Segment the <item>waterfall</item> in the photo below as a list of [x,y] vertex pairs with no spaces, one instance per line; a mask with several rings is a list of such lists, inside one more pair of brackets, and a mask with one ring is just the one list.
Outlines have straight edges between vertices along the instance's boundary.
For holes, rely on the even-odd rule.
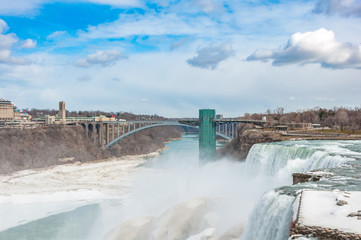
[[[246,170],[256,175],[267,176],[273,176],[278,179],[282,185],[287,184],[286,179],[290,180],[293,172],[299,172],[310,171],[316,169],[321,169],[337,167],[353,159],[341,154],[343,151],[336,151],[338,146],[329,146],[326,142],[308,141],[300,141],[296,142],[289,142],[271,143],[255,144],[251,149],[246,160],[245,165]],[[279,240],[283,240],[288,239],[289,227],[292,217],[292,204],[295,197],[287,195],[277,189],[266,192],[261,198],[253,209],[249,219],[249,223],[241,240],[262,240],[266,239]]]
[[291,178],[292,173],[309,171],[315,169],[320,169],[336,167],[346,162],[352,160],[348,158],[337,154],[331,153],[319,148],[305,145],[292,144],[285,142],[287,143],[270,143],[256,144],[251,148],[245,163],[247,170],[255,174],[270,175],[285,178]]
[[253,210],[251,215],[249,219],[249,224],[247,227],[245,232],[242,237],[242,240],[284,240],[288,238],[289,226],[292,216],[292,205],[294,197],[282,194],[273,190],[270,190],[263,195]]

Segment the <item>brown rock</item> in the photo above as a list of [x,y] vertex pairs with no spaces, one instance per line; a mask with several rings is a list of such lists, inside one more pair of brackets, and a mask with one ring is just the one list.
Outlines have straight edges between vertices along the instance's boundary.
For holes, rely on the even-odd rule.
[[341,206],[348,204],[348,202],[343,200],[338,200],[336,204],[336,205]]

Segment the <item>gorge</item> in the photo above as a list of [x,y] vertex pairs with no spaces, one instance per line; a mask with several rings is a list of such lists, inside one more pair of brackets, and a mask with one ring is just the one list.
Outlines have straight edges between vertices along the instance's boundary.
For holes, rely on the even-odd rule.
[[[106,161],[90,163],[71,163],[38,170],[29,170],[1,176],[2,193],[1,208],[24,209],[28,206],[32,206],[37,214],[30,214],[25,220],[23,216],[17,216],[10,228],[1,228],[0,239],[8,239],[10,235],[20,237],[35,231],[38,239],[193,239],[245,239],[287,239],[292,218],[292,204],[299,190],[304,189],[349,190],[360,190],[360,141],[310,141],[306,140],[255,144],[250,150],[245,162],[230,161],[225,159],[200,166],[197,159],[198,143],[197,137],[193,135],[184,135],[183,140],[167,143],[168,148],[159,157],[148,160],[135,159]],[[321,169],[334,174],[329,178],[323,178],[318,182],[310,182],[292,185],[292,172],[310,171],[314,169]],[[53,210],[42,212],[37,206],[40,197]],[[47,189],[42,187],[34,190],[32,186],[41,184],[47,179]],[[85,224],[77,220],[85,216],[94,216]],[[71,222],[77,226],[76,230],[66,223]],[[55,197],[56,191],[65,197]],[[44,232],[44,226],[53,230]],[[61,185],[56,179],[63,179]]]

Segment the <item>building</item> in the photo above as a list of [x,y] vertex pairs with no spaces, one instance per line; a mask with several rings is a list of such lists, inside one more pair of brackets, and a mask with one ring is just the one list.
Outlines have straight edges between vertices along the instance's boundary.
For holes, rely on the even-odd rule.
[[65,103],[64,101],[60,101],[59,104],[59,111],[58,115],[60,122],[65,123],[66,121],[66,112]]
[[4,99],[0,99],[0,121],[6,122],[7,121],[14,121],[15,116],[14,109],[14,105],[9,101]]
[[102,116],[96,117],[94,117],[94,120],[97,122],[112,121],[116,121],[115,115],[114,117],[107,117],[100,115]]
[[47,125],[56,123],[55,122],[55,116],[51,116],[47,115],[45,117],[45,124]]
[[284,125],[277,125],[276,127],[275,125],[275,130],[278,131],[288,131],[288,126]]
[[30,121],[32,117],[32,116],[28,114],[28,113],[24,111],[18,111],[20,110],[14,112],[16,113],[14,113],[15,115],[14,117],[15,121]]
[[321,125],[319,124],[312,124],[312,128],[317,129],[321,129]]

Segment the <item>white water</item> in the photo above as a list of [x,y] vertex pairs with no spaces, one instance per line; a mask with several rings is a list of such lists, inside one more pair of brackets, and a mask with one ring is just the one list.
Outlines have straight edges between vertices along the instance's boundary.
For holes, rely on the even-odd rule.
[[335,148],[328,148],[332,151],[331,155],[329,151],[322,150],[311,145],[301,145],[295,141],[295,144],[289,145],[290,141],[285,144],[283,143],[274,144],[276,143],[268,144],[257,144],[252,147],[246,161],[246,168],[256,174],[262,174],[275,176],[282,179],[291,179],[292,173],[309,171],[315,169],[322,169],[335,167],[353,159],[344,156],[333,154]]
[[[145,215],[152,217],[152,221],[147,223],[146,232],[141,228],[142,238],[128,238],[131,239],[220,239],[242,239],[246,240],[267,239],[277,240],[287,239],[288,229],[292,214],[292,207],[293,197],[271,191],[260,198],[263,192],[269,189],[291,183],[291,176],[293,172],[306,171],[316,168],[327,168],[339,166],[352,159],[334,153],[330,154],[322,148],[316,148],[312,146],[305,146],[301,141],[296,144],[285,145],[281,143],[275,144],[262,144],[256,145],[252,148],[245,164],[226,160],[208,164],[199,168],[197,158],[188,156],[182,157],[174,155],[165,162],[152,163],[152,167],[158,168],[157,173],[151,172],[139,178],[129,201],[124,203],[127,207],[124,211],[124,223],[116,230],[122,233],[126,229],[135,221]],[[203,203],[190,208],[186,207],[194,201]],[[121,234],[123,238],[117,238],[115,233],[106,239],[128,239]],[[249,223],[245,233],[241,236],[250,213]],[[255,202],[258,202],[251,215],[251,209],[255,206]],[[211,216],[212,221],[206,220]]]
[[[197,157],[198,139],[187,135],[184,140],[171,143],[162,157],[153,161],[146,167],[139,167],[135,170],[131,164],[125,168],[121,161],[98,163],[81,168],[80,175],[77,166],[66,167],[44,170],[36,174],[0,178],[0,185],[10,191],[0,193],[13,208],[24,209],[25,205],[15,201],[17,191],[21,191],[22,186],[27,186],[25,181],[33,183],[24,191],[29,197],[39,192],[47,197],[59,190],[74,191],[75,199],[84,204],[84,196],[77,195],[75,190],[99,191],[108,196],[96,198],[86,204],[97,204],[98,208],[88,208],[93,213],[94,219],[89,223],[78,226],[78,230],[84,232],[81,236],[73,233],[69,226],[61,225],[54,230],[56,234],[49,237],[39,230],[38,239],[107,239],[135,240],[212,239],[224,240],[240,239],[249,217],[248,225],[242,238],[244,240],[286,239],[290,217],[292,197],[268,190],[280,186],[290,184],[292,172],[339,166],[352,158],[338,154],[343,153],[341,143],[332,145],[320,143],[317,148],[307,142],[260,144],[253,147],[245,164],[224,160],[199,166]],[[47,216],[57,217],[60,210],[56,212],[46,209],[42,217],[47,224]],[[83,219],[81,213],[68,210],[71,215],[66,221],[72,221],[73,215]],[[26,226],[21,220],[21,212],[14,215],[19,215],[19,221],[15,222],[15,226]],[[60,178],[71,179],[62,188]],[[25,237],[27,229],[14,227],[13,231],[24,231]],[[38,218],[26,217],[29,224]],[[16,182],[17,188],[11,188],[10,182]],[[0,239],[7,234],[0,233]],[[34,201],[32,206],[39,206]],[[10,202],[9,193],[12,193]],[[265,191],[269,192],[262,196]]]
[[288,238],[288,228],[290,224],[290,220],[292,217],[292,205],[294,198],[290,196],[281,194],[272,190],[270,190],[262,196],[259,202],[254,209],[252,214],[249,220],[250,224],[243,235],[242,239],[262,239],[283,240]]
[[[271,175],[282,180],[283,185],[291,184],[290,183],[292,173],[309,171],[315,169],[325,169],[339,167],[345,163],[355,161],[355,157],[360,157],[360,152],[356,152],[346,148],[348,146],[356,146],[360,141],[349,142],[331,141],[296,141],[294,142],[289,142],[266,144],[257,144],[253,146],[248,156],[245,164],[247,169],[257,174]],[[242,240],[261,240],[265,239],[280,240],[288,239],[288,231],[292,216],[292,204],[294,201],[294,197],[285,194],[281,191],[270,190],[264,194],[255,207],[252,212],[249,219],[249,223],[245,232],[242,237]]]

